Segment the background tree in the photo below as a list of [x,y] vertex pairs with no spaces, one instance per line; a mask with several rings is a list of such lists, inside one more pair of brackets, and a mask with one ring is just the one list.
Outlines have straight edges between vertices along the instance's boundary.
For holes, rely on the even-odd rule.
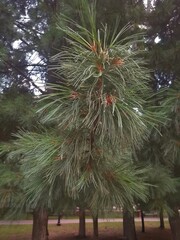
[[19,199],[22,193],[21,190],[21,183],[20,185],[21,178],[21,174],[19,171],[19,165],[18,161],[12,160],[8,158],[7,160],[5,156],[6,155],[3,149],[6,144],[7,153],[11,148],[11,140],[16,138],[12,135],[18,131],[20,127],[26,129],[32,129],[36,121],[35,114],[32,108],[32,95],[23,89],[18,89],[14,87],[9,88],[11,89],[6,90],[3,94],[1,92],[0,99],[1,104],[0,117],[0,132],[1,132],[0,136],[1,146],[0,144],[1,151],[1,155],[0,162],[1,168],[0,189],[1,193],[0,202],[0,207],[3,212],[10,209],[14,205],[13,199]]
[[[164,104],[167,104],[169,113],[169,121],[167,121],[166,129],[165,127],[163,130],[163,143],[162,147],[164,154],[164,158],[166,166],[168,166],[172,171],[174,176],[178,178],[180,177],[179,165],[180,165],[179,161],[180,157],[179,139],[180,133],[180,127],[179,122],[180,124],[179,105],[180,104],[179,97],[179,83],[175,82],[172,89],[170,89]],[[178,187],[178,191],[174,194],[169,196],[168,200],[173,212],[172,216],[170,213],[169,218],[169,220],[171,228],[173,239],[173,240],[177,240],[180,236],[179,225],[180,227],[180,216],[178,211],[179,205],[179,185]]]
[[163,0],[158,0],[154,2],[154,7],[150,13],[149,12],[147,17],[148,33],[148,41],[150,53],[150,65],[154,70],[154,79],[155,77],[154,85],[154,89],[158,89],[162,86],[168,86],[175,78],[179,78],[180,74],[178,64],[179,60],[179,56],[180,32],[178,25],[179,25],[180,8],[178,0],[169,0],[161,1]]
[[2,88],[11,86],[12,85],[23,85],[38,93],[43,93],[45,89],[45,84],[47,81],[51,82],[55,81],[52,75],[47,71],[50,57],[57,52],[64,42],[62,38],[62,33],[56,31],[56,18],[60,11],[66,12],[67,11],[72,12],[74,1],[69,5],[63,1],[52,1],[54,0],[39,1],[33,0],[29,1],[25,0],[21,1],[14,1],[10,0],[6,1],[2,0],[1,3],[1,28],[0,30],[1,34],[0,41],[0,56],[1,72],[0,70]]
[[[162,137],[159,143],[159,148],[162,151],[161,160],[164,166],[171,170],[174,177],[179,177],[178,171],[179,165],[178,160],[179,148],[177,143],[179,140],[179,115],[177,109],[179,105],[178,95],[179,83],[179,78],[180,74],[178,65],[179,59],[179,46],[180,34],[178,24],[179,26],[179,17],[180,7],[178,1],[174,0],[170,0],[162,1],[159,0],[154,2],[154,9],[148,14],[149,36],[150,58],[152,68],[154,69],[154,89],[156,92],[159,88],[172,85],[170,90],[164,91],[164,103],[160,102],[167,109],[169,120],[167,123],[165,128],[160,128],[160,130]],[[180,226],[179,219],[178,221],[179,216],[176,209],[173,217],[171,216],[173,220],[171,226],[172,231],[173,239],[178,239],[179,235],[178,230]],[[174,197],[173,193],[171,198],[177,200],[175,196],[179,194],[179,188],[177,192]],[[174,201],[174,208],[177,208],[176,201]],[[173,210],[173,204],[171,203],[170,205]],[[171,151],[171,155],[167,155],[167,151],[169,154]],[[170,127],[171,125],[171,131],[169,127]],[[174,171],[175,168],[177,171]]]

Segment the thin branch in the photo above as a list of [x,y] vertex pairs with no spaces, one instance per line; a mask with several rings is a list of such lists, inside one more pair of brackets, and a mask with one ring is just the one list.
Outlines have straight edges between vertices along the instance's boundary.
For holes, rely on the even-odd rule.
[[37,89],[38,89],[39,92],[43,94],[46,92],[44,91],[34,83],[34,81],[27,75],[17,67],[10,63],[5,61],[5,63],[14,69],[22,76],[29,81],[32,85],[33,86]]
[[24,64],[19,64],[18,67],[32,67],[30,66],[35,67],[47,67],[47,65],[46,64],[42,64],[36,63],[38,64],[26,64],[22,65]]
[[[22,23],[18,21],[17,20],[14,24],[23,31],[27,33],[29,33],[29,30],[28,32],[27,27]],[[30,28],[32,29],[30,31],[35,32],[33,33],[37,34],[43,35],[43,33],[34,29]],[[36,36],[37,38],[37,35]]]

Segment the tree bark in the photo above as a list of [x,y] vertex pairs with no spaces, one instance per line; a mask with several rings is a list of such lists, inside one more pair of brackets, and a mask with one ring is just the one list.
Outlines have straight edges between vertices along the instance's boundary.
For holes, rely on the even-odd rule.
[[143,210],[140,210],[141,216],[142,230],[143,234],[145,231],[145,226],[144,219],[144,215]]
[[86,233],[85,222],[85,212],[84,208],[79,208],[79,236],[78,237],[82,239],[86,237]]
[[160,229],[164,229],[165,228],[164,221],[163,209],[161,208],[159,213],[160,223]]
[[171,230],[172,238],[174,240],[179,240],[180,238],[180,216],[178,210],[178,208],[174,209],[173,210],[173,215],[169,216],[169,221]]
[[135,227],[134,214],[129,211],[130,210],[124,209],[123,212],[123,234],[125,238],[126,236],[127,240],[137,240],[136,231]]
[[33,223],[32,236],[32,240],[48,240],[48,227],[47,229],[48,223],[48,214],[47,209],[43,208],[37,208],[39,209],[35,209],[33,213]]
[[98,216],[96,215],[97,216],[93,216],[93,236],[96,238],[98,238],[99,233],[98,228]]

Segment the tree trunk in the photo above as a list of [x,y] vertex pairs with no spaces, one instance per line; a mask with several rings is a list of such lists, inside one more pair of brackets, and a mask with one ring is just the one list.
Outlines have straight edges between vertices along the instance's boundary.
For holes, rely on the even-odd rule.
[[84,208],[79,208],[79,238],[83,239],[84,238],[86,237],[86,233],[85,222],[85,212]]
[[48,214],[47,209],[43,208],[37,208],[39,209],[35,209],[33,213],[33,223],[32,236],[32,240],[48,240],[48,227],[47,229],[48,223]]
[[173,215],[169,216],[169,221],[172,235],[172,239],[175,240],[180,240],[180,216],[178,210],[178,208],[174,209],[173,210]]
[[61,213],[59,213],[58,216],[57,226],[61,226],[61,220],[63,216],[63,214]]
[[123,212],[123,234],[125,238],[126,236],[127,240],[137,240],[136,232],[135,227],[134,217],[133,213],[132,213],[126,209],[124,209]]
[[145,232],[145,228],[144,219],[144,215],[143,210],[140,210],[141,216],[142,230],[143,234]]
[[160,223],[160,229],[164,229],[165,228],[164,221],[163,209],[161,208],[159,213]]
[[96,215],[97,216],[93,216],[93,236],[96,238],[98,238],[99,233],[98,228],[98,216]]

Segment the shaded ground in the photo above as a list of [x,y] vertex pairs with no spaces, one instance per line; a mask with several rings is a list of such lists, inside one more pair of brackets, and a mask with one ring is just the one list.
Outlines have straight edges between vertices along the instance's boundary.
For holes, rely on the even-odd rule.
[[[136,222],[137,236],[138,234],[138,240],[171,240],[171,236],[168,223],[166,220],[166,229],[161,231],[158,227],[160,222],[145,222],[146,228],[146,233],[141,233],[141,226],[140,222]],[[32,225],[28,224],[24,225],[0,225],[0,240],[31,240]],[[49,231],[50,235],[49,240],[76,240],[78,231],[78,224],[74,223],[73,225],[72,223],[66,224],[62,224],[62,226],[57,226],[51,223],[49,226]],[[106,222],[99,224],[99,240],[120,240],[122,232],[122,222]],[[92,227],[92,223],[86,223],[87,231],[87,236],[86,240],[90,240],[94,239],[92,235],[93,230]]]
[[[157,229],[151,228],[153,229],[147,229],[149,230],[145,233],[143,233],[137,232],[138,240],[170,240],[171,238],[170,231],[168,230],[163,230]],[[49,240],[76,240],[77,238],[76,236],[77,232],[72,233],[64,232],[62,231],[61,233],[57,234],[51,234],[51,237],[50,235]],[[115,231],[107,230],[105,232],[101,231],[100,235],[98,239],[101,240],[120,240],[121,238],[119,231]],[[16,235],[9,237],[5,239],[0,237],[0,240],[30,240],[31,238],[30,234],[25,234],[18,236]],[[87,236],[87,238],[85,239],[89,240],[96,239],[91,236]]]
[[[171,240],[171,234],[169,229],[161,230],[157,228],[152,227],[148,227],[145,233],[141,233],[141,229],[137,228],[137,232],[138,240]],[[99,233],[99,240],[120,240],[122,236],[122,231],[121,231],[118,229],[114,229],[110,227],[111,228],[106,228],[102,229]],[[71,233],[65,232],[62,231],[61,236],[56,236],[52,234],[50,240],[74,240],[76,239],[77,231],[74,231],[72,237],[72,231]],[[96,239],[92,237],[92,232],[88,231],[87,232],[87,238],[85,239],[89,240]]]

